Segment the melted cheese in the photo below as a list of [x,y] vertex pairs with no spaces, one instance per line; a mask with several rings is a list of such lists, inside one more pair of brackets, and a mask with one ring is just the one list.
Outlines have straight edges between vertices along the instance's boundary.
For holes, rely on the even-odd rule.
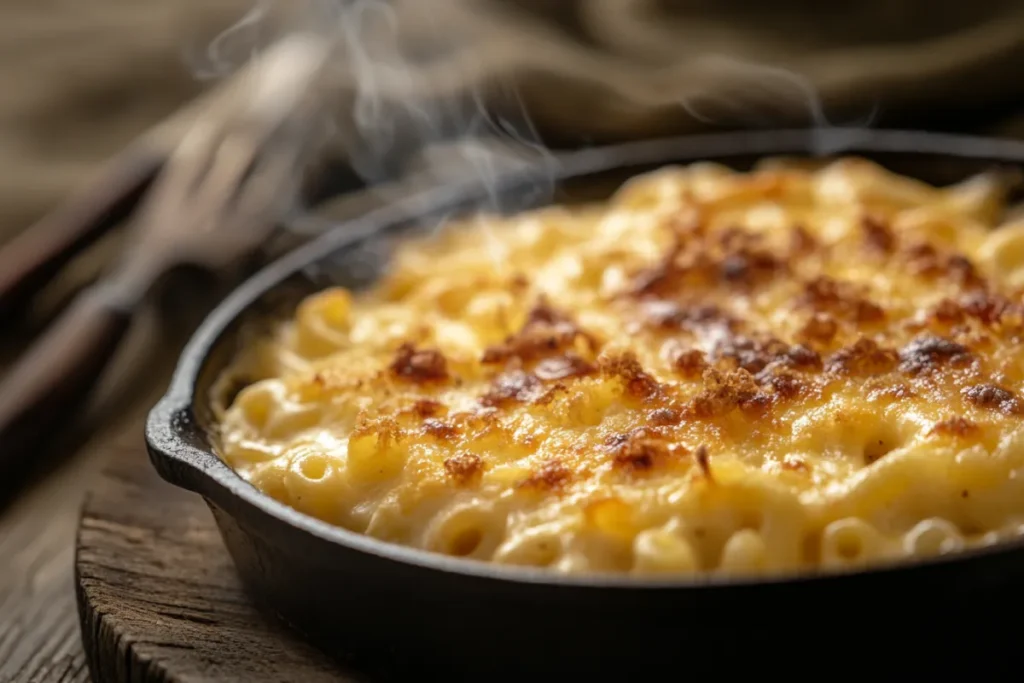
[[247,349],[228,373],[249,383],[222,415],[221,452],[226,461],[262,491],[318,518],[389,541],[487,561],[549,567],[556,572],[761,573],[846,566],[940,553],[1015,536],[1024,517],[1022,414],[1024,308],[1017,286],[1024,278],[1024,225],[997,226],[1000,188],[982,180],[955,188],[936,189],[858,159],[846,159],[816,170],[778,167],[740,174],[708,163],[668,169],[634,179],[605,204],[579,208],[553,207],[509,218],[485,217],[401,245],[385,278],[368,293],[331,289],[308,298],[276,334]]

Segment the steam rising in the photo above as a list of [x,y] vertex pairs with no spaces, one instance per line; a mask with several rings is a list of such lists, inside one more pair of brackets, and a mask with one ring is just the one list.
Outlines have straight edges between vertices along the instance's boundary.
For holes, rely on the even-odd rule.
[[[418,44],[404,37],[394,9],[380,0],[357,0],[337,5],[336,25],[340,28],[341,63],[354,90],[351,125],[342,127],[344,151],[358,174],[370,184],[390,181],[411,163],[437,183],[477,180],[484,197],[483,209],[493,211],[514,210],[522,207],[505,204],[505,194],[498,189],[507,173],[529,173],[535,195],[530,200],[541,200],[551,191],[553,162],[541,143],[511,83],[500,90],[492,85],[489,99],[477,88],[453,89],[444,87],[438,80],[472,82],[471,64],[459,57],[471,44],[451,26],[431,26],[426,36],[418,35]],[[425,21],[432,19],[426,12],[419,16]],[[422,55],[419,60],[412,59],[411,52]],[[460,64],[465,66],[465,73],[458,73]],[[442,62],[444,70],[434,68]]]
[[[238,70],[272,42],[292,31],[312,31],[328,39],[334,51],[330,79],[324,84],[324,96],[335,102],[328,126],[333,147],[328,154],[342,158],[369,188],[379,204],[408,197],[410,188],[456,185],[475,188],[481,200],[474,208],[483,214],[511,212],[541,203],[554,193],[555,162],[532,125],[514,83],[481,79],[485,56],[477,52],[479,38],[468,28],[431,14],[432,0],[256,0],[248,12],[210,44],[202,64],[193,66],[199,78],[222,78]],[[829,119],[820,95],[806,78],[782,68],[745,62],[722,56],[707,56],[703,64],[716,75],[713,91],[680,102],[681,113],[707,125],[745,128],[786,125],[808,125],[821,132],[816,153],[839,153],[847,144]],[[293,234],[310,235],[336,226],[300,206],[287,226]],[[871,126],[877,107],[863,121],[851,122],[854,126]],[[513,176],[524,191],[508,193],[508,182]],[[844,124],[852,143],[857,133]],[[802,109],[806,114],[805,120],[793,120]]]
[[256,57],[260,48],[265,42],[263,35],[266,29],[265,23],[274,0],[257,0],[253,7],[248,11],[234,24],[214,38],[206,48],[202,57],[186,54],[186,60],[190,63],[194,76],[201,81],[217,80],[228,76]]
[[839,130],[852,132],[872,126],[881,110],[877,102],[860,121],[839,122],[831,121],[818,91],[808,79],[795,72],[780,67],[740,60],[722,55],[714,55],[704,58],[705,65],[718,76],[715,91],[706,95],[685,99],[680,102],[683,109],[696,120],[709,125],[746,128],[804,126],[818,132],[814,153],[818,155],[830,155],[841,151],[848,145],[843,136],[835,134]]
[[[405,196],[411,183],[418,188],[456,184],[477,189],[479,213],[501,213],[519,210],[544,201],[553,193],[554,161],[538,138],[512,83],[489,83],[476,87],[456,87],[462,83],[476,83],[474,67],[479,61],[470,51],[471,40],[448,22],[431,24],[430,3],[422,0],[260,0],[238,21],[210,44],[202,64],[193,66],[198,78],[222,78],[238,70],[269,44],[295,30],[318,32],[332,43],[335,55],[324,95],[337,102],[330,125],[332,144],[329,155],[341,157],[376,196],[379,203]],[[293,233],[319,233],[334,226],[300,209],[288,226]],[[400,24],[398,15],[416,17],[415,32]],[[514,176],[523,192],[506,193],[506,180]]]

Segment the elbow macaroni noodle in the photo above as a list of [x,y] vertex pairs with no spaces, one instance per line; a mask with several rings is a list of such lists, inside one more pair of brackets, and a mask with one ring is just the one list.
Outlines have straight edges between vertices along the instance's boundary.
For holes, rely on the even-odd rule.
[[332,288],[309,297],[275,333],[245,348],[222,379],[247,385],[220,413],[219,448],[224,460],[257,489],[309,515],[383,540],[454,556],[573,574],[603,572],[680,576],[700,574],[758,575],[867,566],[903,558],[924,558],[1004,541],[1024,534],[1024,401],[1018,396],[1024,380],[1024,223],[1000,225],[1001,188],[986,176],[949,188],[935,188],[850,157],[810,170],[774,163],[743,174],[711,163],[669,168],[633,179],[605,204],[576,208],[552,207],[509,218],[489,217],[402,244],[382,282],[366,293]]

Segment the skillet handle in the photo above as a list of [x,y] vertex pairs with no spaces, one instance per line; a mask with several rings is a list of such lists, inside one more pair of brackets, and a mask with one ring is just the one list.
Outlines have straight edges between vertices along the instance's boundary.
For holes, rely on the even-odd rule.
[[135,302],[127,303],[118,299],[111,287],[96,286],[88,289],[78,296],[67,310],[15,364],[0,384],[0,487],[6,495],[16,484],[16,479],[36,469],[44,452],[43,446],[46,439],[70,428],[117,349],[129,327]]

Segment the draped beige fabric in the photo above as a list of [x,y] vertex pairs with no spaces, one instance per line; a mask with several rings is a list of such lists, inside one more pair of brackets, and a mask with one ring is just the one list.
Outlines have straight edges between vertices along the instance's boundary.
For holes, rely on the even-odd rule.
[[[378,167],[385,148],[412,134],[414,144],[460,127],[481,126],[476,114],[483,106],[503,112],[521,134],[533,138],[523,111],[547,145],[571,146],[708,129],[792,125],[891,125],[1024,134],[1016,120],[1024,101],[1024,4],[1015,0],[866,0],[843,2],[800,0],[408,0],[361,2],[334,0],[179,0],[160,2],[129,0],[5,0],[0,6],[0,235],[11,235],[48,208],[100,162],[210,84],[209,78],[228,74],[269,38],[290,27],[332,28],[345,37],[348,62],[339,65],[337,88],[346,94],[338,119],[361,124],[353,130],[339,129],[337,151],[350,154],[371,181],[387,174]],[[400,95],[398,110],[380,105],[390,91]],[[212,39],[241,18],[236,28],[211,45]]]

